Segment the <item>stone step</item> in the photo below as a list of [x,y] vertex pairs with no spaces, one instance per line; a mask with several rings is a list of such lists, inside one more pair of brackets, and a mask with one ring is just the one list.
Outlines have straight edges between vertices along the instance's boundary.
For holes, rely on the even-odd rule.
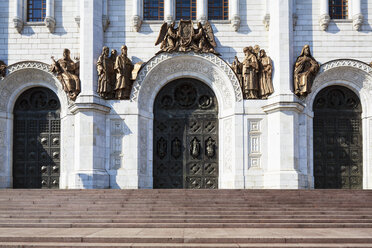
[[165,223],[161,222],[157,223],[18,223],[10,222],[8,223],[1,223],[0,228],[20,228],[24,227],[31,228],[372,228],[372,223],[235,223],[237,222],[229,223]]
[[61,248],[104,248],[108,247],[113,248],[178,248],[176,247],[183,248],[372,248],[372,244],[360,244],[356,243],[340,244],[330,244],[306,243],[286,244],[271,243],[267,244],[257,243],[242,244],[244,243],[232,244],[206,244],[202,243],[186,244],[182,243],[178,244],[172,243],[173,244],[159,243],[104,243],[106,244],[98,243],[54,243],[46,242],[42,243],[38,242],[0,242],[0,248],[33,248],[37,247],[46,248],[52,248],[56,247]]

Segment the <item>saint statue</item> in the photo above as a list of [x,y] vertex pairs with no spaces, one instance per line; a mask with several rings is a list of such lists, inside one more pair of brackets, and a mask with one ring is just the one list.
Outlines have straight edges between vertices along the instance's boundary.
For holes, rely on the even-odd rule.
[[109,56],[109,48],[105,45],[102,50],[102,53],[98,59],[97,64],[97,70],[99,78],[98,79],[98,84],[97,93],[102,97],[106,99],[111,99],[115,96],[114,95],[115,80],[114,62]]
[[52,55],[53,64],[51,66],[50,71],[57,74],[57,77],[61,83],[64,91],[66,92],[71,100],[75,101],[80,92],[79,66],[79,62],[74,62],[70,57],[70,49],[64,49],[63,54],[63,58],[55,61]]
[[256,57],[253,53],[253,48],[251,47],[246,47],[243,49],[244,55],[245,53],[245,58],[242,63],[242,73],[243,81],[242,85],[243,93],[245,99],[257,99],[258,97],[258,73],[259,67],[258,62]]
[[309,45],[305,45],[302,50],[301,54],[297,59],[295,63],[294,70],[294,93],[298,96],[307,96],[311,91],[312,84],[314,80],[316,75],[318,72],[320,67],[316,60],[312,57]]
[[121,48],[121,55],[117,56],[116,61],[114,67],[115,72],[116,70],[116,84],[114,89],[115,91],[115,98],[118,99],[129,99],[133,81],[131,80],[132,75],[133,65],[131,61],[127,56],[127,46],[123,45]]
[[206,155],[210,158],[214,157],[215,153],[215,146],[214,142],[210,136],[206,141]]
[[197,158],[199,156],[200,152],[200,144],[196,137],[191,141],[190,154],[191,154],[193,158]]
[[259,60],[258,58],[260,68],[259,85],[259,95],[261,99],[267,99],[269,95],[270,95],[274,92],[272,80],[272,62],[270,58],[266,54],[265,50],[263,49],[259,51]]

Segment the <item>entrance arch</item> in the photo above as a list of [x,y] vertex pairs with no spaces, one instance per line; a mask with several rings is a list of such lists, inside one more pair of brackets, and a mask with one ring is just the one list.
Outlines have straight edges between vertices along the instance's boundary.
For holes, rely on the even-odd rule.
[[59,188],[60,164],[60,103],[58,97],[52,90],[42,87],[34,87],[22,93],[17,100],[14,107],[13,138],[13,188]]
[[204,188],[213,189],[218,188],[218,103],[215,95],[209,87],[198,80],[190,78],[183,78],[171,82],[161,89],[155,100],[154,109],[154,143],[153,156],[154,160],[153,179],[154,188],[188,188],[197,189]]
[[213,92],[218,102],[218,126],[219,142],[218,171],[218,188],[244,188],[244,175],[240,172],[243,168],[244,140],[235,137],[242,137],[244,134],[244,104],[238,78],[227,63],[217,56],[213,54],[198,54],[190,52],[191,53],[162,53],[157,55],[151,59],[143,66],[134,83],[131,93],[130,103],[133,108],[133,123],[136,123],[138,132],[138,139],[133,137],[133,142],[138,143],[138,158],[127,158],[128,164],[138,164],[138,185],[134,187],[145,188],[153,188],[153,170],[154,160],[153,156],[154,152],[153,129],[154,116],[153,109],[156,97],[162,88],[170,82],[183,78],[191,78],[200,81],[209,87]]
[[362,122],[361,118],[362,108],[359,98],[354,92],[347,88],[342,86],[331,86],[325,88],[318,93],[314,101],[313,107],[314,115],[313,125],[314,131],[314,187],[322,189],[326,188],[347,189],[363,189],[363,157]]

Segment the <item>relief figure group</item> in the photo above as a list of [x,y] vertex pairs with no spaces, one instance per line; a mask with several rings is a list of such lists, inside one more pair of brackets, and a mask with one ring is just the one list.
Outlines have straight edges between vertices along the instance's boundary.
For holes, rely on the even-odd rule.
[[272,80],[272,62],[270,58],[266,54],[265,50],[256,45],[254,48],[252,46],[246,47],[243,50],[245,57],[241,63],[235,55],[235,59],[232,65],[232,68],[236,74],[240,82],[240,85],[242,89],[244,99],[266,99],[274,92]]

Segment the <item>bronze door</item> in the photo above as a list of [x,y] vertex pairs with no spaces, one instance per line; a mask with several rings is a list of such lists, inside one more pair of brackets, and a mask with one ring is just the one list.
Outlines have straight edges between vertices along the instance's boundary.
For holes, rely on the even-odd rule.
[[14,128],[13,151],[13,188],[59,188],[60,162],[60,104],[58,98],[55,93],[46,88],[37,87],[26,91],[17,100],[14,109]]
[[199,189],[204,188],[213,189],[218,188],[218,107],[216,98],[213,92],[208,86],[197,80],[188,78],[186,79],[179,79],[168,84],[161,90],[156,98],[154,106],[154,146],[153,153],[154,163],[153,172],[154,188],[186,188]]
[[318,94],[314,102],[313,111],[314,109],[314,119],[313,123],[314,137],[313,143],[314,147],[314,182],[315,188],[324,189],[361,189],[363,180],[362,142],[361,105],[358,96],[350,90],[344,87],[338,86],[332,86],[324,89]]

